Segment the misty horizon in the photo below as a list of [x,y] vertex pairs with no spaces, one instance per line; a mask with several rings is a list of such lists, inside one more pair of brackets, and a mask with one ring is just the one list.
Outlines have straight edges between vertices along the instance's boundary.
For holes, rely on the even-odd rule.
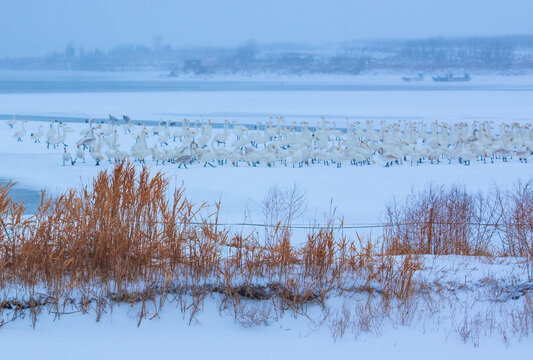
[[261,44],[251,40],[234,47],[176,47],[163,43],[162,38],[155,38],[151,45],[135,44],[122,44],[107,50],[97,49],[87,50],[70,43],[61,50],[42,56],[19,58],[0,58],[0,68],[15,70],[75,70],[98,71],[155,70],[166,71],[172,78],[189,72],[197,75],[223,73],[290,73],[294,74],[331,73],[355,75],[367,71],[386,71],[390,70],[423,72],[432,71],[447,71],[451,70],[469,72],[473,70],[522,71],[533,68],[533,36],[509,36],[445,38],[439,37],[420,39],[401,39],[363,40],[324,45],[300,44],[293,43]]
[[107,53],[114,50],[126,47],[143,47],[157,51],[166,48],[170,48],[177,51],[198,50],[230,50],[245,46],[252,44],[262,49],[274,49],[291,51],[308,50],[340,49],[352,46],[363,46],[367,44],[399,45],[420,42],[429,42],[434,41],[453,42],[476,41],[492,40],[499,41],[522,39],[528,41],[533,40],[533,34],[506,34],[502,35],[460,36],[441,36],[421,37],[399,38],[368,38],[354,39],[343,41],[333,41],[322,43],[292,42],[259,42],[252,38],[234,44],[220,45],[175,45],[165,42],[164,38],[158,35],[154,36],[150,41],[145,43],[139,42],[127,42],[119,43],[106,47],[85,47],[75,41],[68,41],[58,47],[39,54],[14,56],[0,56],[0,58],[37,58],[50,56],[63,53],[69,48],[73,48],[76,54],[96,52],[100,52]]
[[368,40],[387,40],[519,35],[533,34],[533,25],[528,16],[533,12],[533,2],[524,0],[504,1],[500,0],[446,1],[425,1],[413,0],[400,2],[388,0],[380,0],[370,3],[345,0],[328,1],[309,1],[297,0],[286,2],[275,0],[264,4],[241,0],[232,0],[224,2],[209,0],[195,2],[162,0],[149,2],[117,0],[111,3],[101,0],[86,2],[57,0],[46,1],[29,0],[22,2],[11,2],[4,4],[0,19],[0,58],[41,56],[62,50],[68,42],[86,50],[100,49],[106,51],[122,44],[140,44],[151,47],[157,41],[175,48],[194,48],[199,47],[222,48],[238,46],[251,39],[260,44],[306,44],[312,46],[334,44]]

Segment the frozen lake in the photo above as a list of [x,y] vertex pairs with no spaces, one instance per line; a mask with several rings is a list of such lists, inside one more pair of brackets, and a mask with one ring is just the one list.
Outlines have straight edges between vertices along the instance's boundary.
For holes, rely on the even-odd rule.
[[[193,78],[171,79],[155,73],[122,73],[0,72],[0,128],[2,132],[0,151],[0,177],[20,181],[21,187],[44,188],[53,192],[86,183],[101,169],[109,166],[108,162],[97,169],[92,162],[71,167],[61,167],[61,149],[49,150],[42,144],[32,144],[28,139],[19,144],[14,140],[5,120],[18,113],[18,119],[28,119],[30,131],[35,131],[41,122],[48,122],[53,118],[68,122],[84,122],[86,118],[107,119],[109,113],[119,117],[126,113],[138,122],[168,120],[179,122],[186,116],[194,120],[203,116],[219,123],[226,119],[243,124],[264,123],[271,116],[284,115],[287,123],[307,121],[314,125],[324,116],[340,128],[346,128],[346,119],[364,121],[368,119],[391,121],[397,120],[466,122],[491,120],[496,126],[501,122],[533,122],[533,76],[517,76],[473,75],[472,82],[461,84],[437,84],[429,80],[416,84],[404,83],[399,75],[304,77],[262,76],[251,78],[232,76],[213,78]],[[531,165],[514,162],[510,164],[476,164],[470,167],[449,164],[383,168],[379,166],[338,168],[317,166],[309,168],[207,168],[196,166],[186,170],[169,165],[156,167],[168,175],[176,185],[184,184],[191,199],[197,203],[222,201],[223,221],[241,222],[247,212],[252,221],[259,221],[261,201],[271,185],[286,187],[298,184],[308,197],[308,211],[303,222],[321,220],[332,204],[337,207],[337,215],[345,217],[345,223],[364,223],[378,221],[386,203],[393,195],[405,195],[413,188],[419,189],[431,182],[443,184],[460,183],[473,190],[486,189],[494,182],[510,187],[519,177],[526,181],[531,175]],[[83,124],[77,124],[71,143],[75,140]]]
[[529,75],[518,76],[473,75],[473,80],[466,83],[435,83],[430,79],[417,83],[406,83],[397,75],[325,76],[257,76],[253,77],[233,76],[170,78],[161,73],[14,72],[0,72],[0,114],[3,119],[13,114],[52,117],[107,119],[109,113],[119,117],[125,113],[135,120],[150,121],[170,120],[181,121],[183,117],[199,118],[203,116],[217,122],[227,119],[250,124],[267,120],[269,116],[283,115],[289,123],[293,121],[319,121],[321,116],[337,121],[343,127],[348,116],[351,120],[387,120],[466,121],[481,120],[530,122],[533,118],[533,77]]

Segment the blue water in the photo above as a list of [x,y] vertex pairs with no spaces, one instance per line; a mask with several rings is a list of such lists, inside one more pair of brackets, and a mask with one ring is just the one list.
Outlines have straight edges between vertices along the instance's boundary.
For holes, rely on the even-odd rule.
[[[24,187],[16,183],[10,190],[10,197],[15,201],[19,202],[23,202],[26,209],[25,214],[31,214],[35,213],[38,208],[40,204],[41,194],[40,190],[32,189]],[[0,177],[0,185],[4,185],[10,182],[6,179]]]

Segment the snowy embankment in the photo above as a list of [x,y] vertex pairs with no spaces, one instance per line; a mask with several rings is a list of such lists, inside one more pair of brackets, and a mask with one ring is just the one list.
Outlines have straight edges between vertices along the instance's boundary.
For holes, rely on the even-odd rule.
[[[204,359],[223,358],[246,359],[298,358],[313,359],[350,359],[361,357],[380,359],[425,359],[446,360],[457,357],[483,360],[509,358],[519,360],[529,360],[532,342],[530,337],[519,340],[511,336],[506,342],[495,329],[493,335],[484,335],[491,330],[486,318],[480,317],[476,310],[481,310],[485,300],[481,299],[473,309],[455,308],[455,318],[444,316],[438,321],[422,312],[414,315],[417,319],[408,327],[389,319],[385,320],[381,328],[358,334],[349,329],[343,338],[334,340],[328,324],[316,325],[310,319],[302,317],[294,318],[289,315],[263,326],[243,327],[225,313],[219,313],[216,296],[207,299],[195,325],[188,325],[188,319],[172,304],[168,304],[156,318],[145,321],[137,328],[137,315],[141,309],[125,304],[115,306],[112,313],[105,314],[98,323],[94,316],[78,313],[62,316],[58,319],[54,314],[41,314],[34,330],[29,319],[20,319],[1,328],[0,342],[4,356],[10,359],[29,359],[42,358],[69,359],[73,358],[90,360],[111,358],[128,359],[158,358],[163,359],[187,358]],[[465,263],[468,270],[458,272],[457,281],[462,282],[458,277],[471,276],[479,280],[491,271],[497,274],[513,271],[505,265],[491,266],[469,260]],[[465,345],[456,331],[450,331],[449,324],[454,321],[456,329],[464,325],[464,313],[470,311],[472,322],[482,321],[471,330],[480,331],[479,346],[472,345],[470,338]],[[461,266],[462,261],[458,258],[440,258],[435,265],[435,273],[442,269],[448,274]],[[502,307],[491,301],[495,314]],[[442,307],[448,306],[444,300]]]
[[78,359],[82,360],[107,359],[174,359],[178,358],[211,359],[250,359],[294,359],[298,358],[313,359],[348,359],[359,358],[413,360],[464,358],[484,360],[492,359],[530,360],[532,342],[530,338],[506,343],[497,337],[483,339],[478,347],[463,343],[459,337],[447,334],[438,327],[431,329],[414,329],[400,326],[383,328],[379,334],[363,334],[356,339],[349,333],[342,339],[334,341],[326,325],[317,330],[307,319],[286,317],[279,322],[264,326],[246,328],[236,323],[229,317],[219,314],[215,301],[208,300],[205,304],[197,325],[190,326],[177,309],[169,306],[157,318],[144,322],[139,328],[134,318],[137,311],[126,305],[115,307],[112,314],[107,314],[98,323],[92,315],[74,314],[55,319],[54,315],[43,315],[33,331],[28,320],[17,321],[1,328],[2,355],[10,359]]

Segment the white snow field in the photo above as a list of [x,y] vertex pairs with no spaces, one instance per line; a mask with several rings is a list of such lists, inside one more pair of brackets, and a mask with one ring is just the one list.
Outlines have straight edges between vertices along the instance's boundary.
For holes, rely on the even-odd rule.
[[[251,356],[258,359],[290,359],[297,358],[320,359],[338,358],[343,359],[362,358],[389,359],[446,359],[467,357],[471,359],[498,359],[507,358],[525,360],[531,358],[531,337],[513,333],[511,325],[519,322],[524,296],[515,301],[510,299],[515,293],[504,285],[513,282],[517,284],[527,281],[523,266],[510,259],[493,259],[490,264],[481,260],[451,256],[432,257],[426,255],[423,269],[416,278],[435,281],[446,284],[439,294],[431,294],[433,303],[426,303],[422,298],[417,311],[402,313],[411,309],[403,307],[398,311],[393,307],[387,315],[368,319],[371,325],[368,330],[360,331],[357,314],[347,319],[348,327],[343,337],[335,337],[335,322],[344,319],[343,307],[364,309],[368,299],[365,295],[328,299],[332,312],[326,320],[317,305],[311,306],[306,315],[296,317],[288,311],[278,319],[272,318],[260,325],[246,327],[232,319],[232,310],[220,311],[220,296],[211,294],[203,302],[202,308],[189,325],[191,311],[181,312],[176,302],[169,301],[154,319],[146,319],[137,327],[140,305],[117,304],[97,322],[94,314],[75,313],[57,316],[45,312],[39,316],[34,330],[29,315],[2,326],[0,341],[3,357],[11,359],[112,359],[140,359],[153,358],[164,359],[187,358],[203,359],[224,358],[247,359]],[[481,285],[494,280],[494,288]],[[269,308],[268,300],[260,305]],[[147,302],[147,311],[154,306]]]
[[[499,123],[519,123],[521,127],[533,123],[533,78],[529,76],[474,75],[471,83],[449,86],[426,82],[411,87],[395,75],[344,77],[271,78],[165,79],[159,74],[120,74],[1,72],[0,77],[0,181],[18,181],[17,187],[37,191],[45,189],[52,194],[90,182],[99,171],[113,167],[105,158],[98,167],[86,151],[86,163],[62,166],[63,145],[48,150],[44,141],[35,144],[30,137],[42,124],[46,132],[52,117],[93,118],[128,115],[135,121],[153,121],[210,118],[215,122],[236,120],[241,124],[265,123],[272,116],[284,115],[287,123],[307,121],[314,125],[324,118],[337,121],[337,127],[345,127],[347,116],[352,121],[371,119],[389,123],[400,120],[428,123],[435,121],[451,123],[493,121],[497,132]],[[417,314],[416,326],[407,328],[386,320],[378,331],[357,334],[349,333],[335,340],[328,324],[317,325],[307,318],[289,315],[268,324],[249,328],[235,323],[232,317],[218,311],[217,298],[206,299],[197,324],[190,325],[179,310],[168,303],[158,318],[143,321],[137,328],[137,307],[119,305],[97,323],[94,315],[70,314],[54,320],[54,314],[41,314],[33,330],[29,317],[0,326],[1,359],[148,359],[199,358],[269,359],[273,358],[338,359],[374,358],[379,359],[532,359],[533,338],[509,335],[505,341],[500,333],[484,333],[464,343],[450,324],[464,319],[443,314],[441,319],[424,321],[425,315]],[[264,222],[261,208],[264,197],[274,184],[286,189],[296,184],[306,196],[306,210],[297,223],[321,223],[332,207],[348,226],[381,222],[386,202],[394,196],[401,197],[432,184],[459,184],[471,191],[486,191],[493,185],[509,187],[533,177],[533,158],[524,164],[515,156],[507,162],[497,159],[493,162],[473,161],[468,167],[456,161],[411,165],[409,161],[387,168],[381,159],[370,165],[356,166],[347,163],[340,167],[315,164],[299,168],[280,164],[235,167],[230,164],[213,167],[194,162],[186,169],[175,164],[158,165],[147,155],[145,164],[154,171],[163,171],[171,181],[171,187],[183,185],[189,199],[196,203],[221,201],[221,223]],[[427,261],[435,272],[450,272],[450,282],[459,284],[467,279],[480,282],[489,275],[527,283],[526,270],[518,262],[490,265],[480,260],[464,260],[451,256]],[[13,136],[21,122],[12,129],[7,124],[13,113],[19,121],[30,115],[43,117],[43,121],[30,120],[26,124],[27,132],[19,142]],[[71,122],[67,125],[74,130],[65,139],[70,154],[75,153],[80,131],[88,128],[88,124]],[[471,300],[472,309],[486,309],[486,302]],[[509,300],[502,306],[507,310],[524,303],[522,298],[516,304]],[[128,137],[121,149],[128,149],[135,144],[133,137]],[[342,304],[343,299],[332,299],[333,304]],[[459,295],[467,298],[475,292]],[[30,91],[33,84],[40,90]],[[464,308],[455,310],[464,315]],[[171,141],[171,147],[180,145]]]

